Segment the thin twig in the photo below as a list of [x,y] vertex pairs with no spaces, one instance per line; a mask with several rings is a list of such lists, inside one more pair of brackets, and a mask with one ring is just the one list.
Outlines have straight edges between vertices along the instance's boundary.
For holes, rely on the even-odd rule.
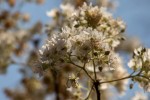
[[87,99],[89,98],[91,93],[93,89],[93,85],[94,86],[93,84],[89,92],[89,93],[85,99],[85,100],[89,100]]
[[108,81],[100,82],[100,84],[107,83],[109,83],[119,81],[130,78],[134,77],[136,76],[128,76],[123,78],[112,80]]
[[94,81],[94,80],[89,74],[86,70],[86,69],[83,68],[84,72],[88,75],[91,80]]
[[86,63],[84,63],[83,67],[74,63],[71,59],[70,54],[69,57],[69,62],[67,62],[83,70],[92,81],[94,81],[94,80],[89,74],[85,68]]
[[146,79],[150,80],[148,77],[142,76],[140,75],[141,71],[137,74],[135,75],[132,74],[136,71],[134,71],[134,72],[129,75],[129,76],[123,78],[112,80],[103,82],[99,82],[101,83],[99,84],[108,83],[119,81],[130,78],[133,78],[137,76],[138,77],[142,77]]

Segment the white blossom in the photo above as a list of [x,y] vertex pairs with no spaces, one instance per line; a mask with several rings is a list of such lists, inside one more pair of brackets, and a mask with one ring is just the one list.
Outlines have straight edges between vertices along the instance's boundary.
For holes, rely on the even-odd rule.
[[46,15],[49,17],[56,17],[58,12],[58,10],[57,9],[53,9],[50,11],[46,12]]
[[66,4],[61,4],[60,7],[62,11],[66,16],[67,14],[67,17],[71,16],[74,11],[75,8],[73,8],[75,7],[68,3]]
[[139,82],[140,86],[144,88],[145,90],[149,91],[150,89],[149,80],[150,80],[149,76],[150,78],[150,49],[142,48],[144,47],[140,47],[134,50],[133,58],[129,61],[128,66],[136,72],[138,73],[138,76],[134,78],[134,82],[135,81]]

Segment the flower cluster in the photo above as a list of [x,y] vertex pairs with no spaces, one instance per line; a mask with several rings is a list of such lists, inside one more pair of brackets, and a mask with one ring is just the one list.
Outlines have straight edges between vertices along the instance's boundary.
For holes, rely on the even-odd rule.
[[14,46],[15,38],[11,35],[13,34],[7,33],[0,33],[0,52],[1,50],[0,62],[1,66],[0,64],[0,73],[6,72],[5,71],[7,67],[11,61],[10,60],[10,56],[14,48]]
[[132,80],[134,81],[138,81],[140,84],[144,89],[149,91],[150,89],[150,82],[149,84],[150,78],[150,49],[142,48],[144,47],[140,47],[136,49],[133,54],[133,58],[129,61],[128,66],[132,69],[137,73],[137,76]]
[[[83,6],[76,10],[72,11],[73,13],[69,15],[67,15],[69,19],[68,22],[70,24],[64,24],[64,25],[60,33],[56,33],[51,35],[44,45],[42,47],[40,51],[39,50],[40,57],[39,62],[40,60],[41,65],[45,70],[49,68],[53,68],[57,70],[61,69],[65,67],[67,63],[73,65],[75,70],[74,69],[75,72],[77,67],[83,70],[87,73],[89,73],[89,78],[93,80],[109,80],[110,76],[109,77],[110,74],[116,78],[120,78],[114,72],[115,69],[121,69],[116,67],[121,67],[122,71],[116,71],[120,73],[122,77],[126,72],[122,66],[122,62],[121,59],[114,49],[119,45],[121,40],[123,39],[122,34],[124,32],[125,28],[123,21],[114,19],[113,18],[110,13],[103,9],[105,8],[94,7],[91,5],[87,5],[85,2]],[[120,84],[120,88],[118,88],[119,93],[120,91],[121,93],[124,89],[123,85],[126,84],[126,81],[122,81],[119,83],[111,84],[114,85]],[[55,14],[51,12],[50,15],[55,15],[56,13]],[[63,5],[62,9],[66,9]]]
[[78,8],[80,9],[78,10],[74,13],[73,14],[71,18],[71,22],[73,23],[74,27],[78,28],[87,27],[85,28],[91,27],[89,28],[95,29],[103,34],[104,34],[103,38],[111,43],[111,45],[115,47],[116,46],[120,43],[119,42],[118,40],[123,39],[121,32],[122,34],[125,30],[125,25],[123,21],[119,19],[116,19],[118,20],[112,18],[112,15],[108,12],[107,12],[106,8],[101,7],[100,9],[98,6],[93,7],[92,5],[87,6],[85,3],[82,8]]
[[[72,55],[74,55],[79,59],[87,62],[91,60],[91,58],[99,59],[99,60],[108,62],[108,59],[110,59],[109,55],[113,55],[114,54],[110,52],[120,43],[120,41],[122,38],[121,34],[123,31],[125,27],[123,22],[119,20],[116,20],[111,17],[109,13],[106,13],[106,11],[103,11],[103,8],[93,7],[91,6],[93,5],[87,6],[87,4],[84,4],[83,7],[79,8],[79,10],[75,10],[71,17],[70,25],[71,25],[71,21],[73,23],[72,26],[65,26],[62,30],[62,33],[52,35],[46,44],[42,47],[42,51],[40,51],[40,52],[42,59],[47,59],[51,62],[52,61],[57,61],[59,60],[54,60],[54,58],[58,58],[55,54],[59,55],[59,58],[63,57],[64,57],[65,54],[69,53]],[[43,60],[43,62],[47,61],[48,60]]]

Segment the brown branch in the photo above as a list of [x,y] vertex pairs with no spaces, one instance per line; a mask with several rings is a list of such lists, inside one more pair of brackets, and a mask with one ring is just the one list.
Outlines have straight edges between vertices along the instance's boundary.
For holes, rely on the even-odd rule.
[[75,64],[71,59],[70,54],[69,57],[69,62],[67,62],[83,70],[92,81],[94,81],[94,80],[90,75],[85,68],[85,64],[86,66],[85,62],[83,66],[82,66]]
[[101,84],[105,83],[109,83],[119,81],[130,78],[138,77],[142,77],[150,81],[150,78],[146,77],[147,76],[143,76],[139,75],[141,74],[141,70],[138,74],[134,75],[133,74],[135,71],[134,72],[130,74],[130,75],[123,78],[113,80],[101,82],[99,83]]
[[97,100],[101,100],[101,94],[99,88],[99,86],[100,84],[98,80],[94,82],[94,86],[96,91],[97,99]]
[[89,100],[87,99],[89,98],[91,93],[93,89],[93,85],[94,86],[93,84],[89,92],[89,93],[85,99],[85,100]]

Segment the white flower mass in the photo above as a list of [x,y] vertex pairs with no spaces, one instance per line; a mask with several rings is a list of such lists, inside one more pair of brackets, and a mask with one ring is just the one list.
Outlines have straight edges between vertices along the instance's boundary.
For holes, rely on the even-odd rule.
[[[115,48],[119,45],[122,40],[124,40],[123,34],[125,30],[125,26],[124,22],[120,19],[114,19],[110,13],[106,9],[102,7],[100,8],[97,6],[93,7],[92,4],[88,5],[84,2],[83,6],[75,10],[71,5],[61,5],[61,9],[64,14],[68,19],[66,23],[62,28],[60,32],[51,35],[47,41],[46,43],[39,52],[40,52],[40,62],[45,65],[45,64],[58,70],[66,66],[67,63],[80,68],[84,70],[93,81],[94,73],[95,75],[95,80],[96,78],[100,80],[105,81],[112,79],[118,79],[124,77],[128,75],[127,71],[124,68],[122,64],[122,60],[118,54],[116,53]],[[150,71],[149,73],[150,67],[149,68],[150,62],[150,51],[149,49],[147,50],[143,48],[140,48],[136,50],[135,49],[133,59],[128,63],[129,67],[133,69],[136,72],[142,69],[138,75],[137,73],[137,76],[141,74],[144,76],[142,76],[137,77],[133,76],[133,80],[139,82],[141,86],[148,90],[147,79],[144,81],[138,81],[142,78],[146,77],[150,77]],[[122,80],[120,81],[116,81],[111,84],[111,85],[115,86],[118,91],[118,92],[123,93],[123,92],[126,88],[126,86],[128,82],[127,80]],[[55,16],[55,11],[52,11],[47,14],[52,17]],[[103,87],[109,87],[105,84],[100,86]],[[126,78],[132,78],[132,76],[130,76]]]
[[[119,45],[122,37],[122,31],[120,30],[124,30],[125,27],[123,22],[120,20],[116,20],[112,18],[111,14],[107,12],[102,8],[94,7],[91,5],[84,4],[83,7],[79,8],[78,10],[74,10],[73,14],[68,15],[70,18],[70,25],[68,26],[64,26],[62,29],[62,33],[54,34],[50,37],[46,44],[42,47],[42,50],[40,50],[41,57],[43,62],[46,60],[53,61],[55,62],[59,58],[64,58],[69,53],[75,55],[83,60],[85,60],[83,58],[84,56],[89,63],[91,59],[93,54],[91,53],[93,52],[97,53],[96,58],[98,60],[104,61],[105,60],[110,60],[110,57],[113,56],[113,52],[110,56],[109,53],[105,58],[105,52],[109,52],[114,50],[115,47]],[[61,9],[65,11],[69,7],[71,6],[67,5],[61,5]],[[111,63],[114,63],[113,60],[111,60]]]

